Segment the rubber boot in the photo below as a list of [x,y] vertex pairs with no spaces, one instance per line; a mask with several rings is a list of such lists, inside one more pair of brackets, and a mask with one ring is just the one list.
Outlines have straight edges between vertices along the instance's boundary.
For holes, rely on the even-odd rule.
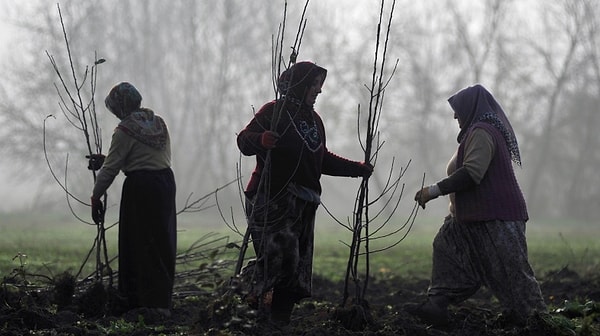
[[278,325],[283,326],[287,326],[290,322],[291,316],[294,306],[295,302],[290,297],[283,293],[279,293],[275,292],[273,298],[271,309],[271,320]]
[[427,301],[421,304],[409,304],[405,306],[405,310],[409,313],[413,315],[418,317],[426,322],[436,326],[446,326],[449,322],[448,310],[447,309],[449,302],[447,298],[443,296],[431,296]]

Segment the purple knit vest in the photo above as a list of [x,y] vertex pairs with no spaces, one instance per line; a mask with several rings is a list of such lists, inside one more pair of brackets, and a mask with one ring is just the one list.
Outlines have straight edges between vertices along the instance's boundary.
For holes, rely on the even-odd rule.
[[[481,128],[487,131],[493,138],[496,145],[493,157],[486,173],[478,186],[467,190],[455,193],[455,207],[457,219],[462,222],[472,222],[496,220],[509,221],[528,221],[528,215],[524,198],[515,176],[510,155],[502,135],[493,125],[483,122],[477,122],[465,135],[463,139],[467,139],[468,135],[476,128]],[[462,166],[466,141],[462,141],[459,146],[457,157],[457,169]]]

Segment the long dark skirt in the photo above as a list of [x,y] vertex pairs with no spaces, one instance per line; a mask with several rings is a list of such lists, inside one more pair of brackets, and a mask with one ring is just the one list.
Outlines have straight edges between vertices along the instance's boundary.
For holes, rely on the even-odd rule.
[[119,229],[119,271],[118,284],[119,292],[127,298],[130,308],[140,307],[159,308],[170,308],[174,280],[176,248],[176,214],[175,201],[176,187],[173,172],[168,168],[157,171],[139,171],[128,173],[123,186],[120,208]]
[[256,260],[249,263],[242,274],[245,281],[251,284],[249,291],[251,296],[258,298],[263,297],[264,293],[272,292],[274,300],[283,300],[294,302],[311,295],[315,215],[318,204],[303,200],[288,192],[284,192],[275,199],[267,200],[259,193],[251,200],[247,200],[246,209],[249,227],[256,256]]

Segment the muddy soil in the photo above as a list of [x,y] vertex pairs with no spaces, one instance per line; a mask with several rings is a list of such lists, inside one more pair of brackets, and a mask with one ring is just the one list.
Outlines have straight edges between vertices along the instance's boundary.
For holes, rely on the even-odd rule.
[[408,314],[403,308],[406,303],[421,303],[425,298],[428,279],[414,279],[392,278],[384,280],[372,279],[366,298],[368,302],[340,307],[344,283],[335,283],[319,277],[314,278],[312,298],[305,300],[295,307],[290,325],[283,327],[257,322],[256,312],[248,308],[234,292],[223,286],[216,290],[203,290],[191,284],[180,285],[174,299],[174,307],[170,316],[154,310],[140,309],[124,312],[118,310],[119,304],[113,291],[101,285],[88,285],[84,291],[68,286],[74,280],[67,277],[67,284],[55,282],[51,288],[25,288],[20,284],[11,284],[6,278],[0,290],[0,335],[378,335],[600,335],[600,276],[581,276],[567,268],[538,277],[551,313],[530,317],[525,325],[516,325],[502,316],[499,304],[487,290],[482,289],[471,299],[457,307],[451,307],[451,323],[444,327],[433,327]]

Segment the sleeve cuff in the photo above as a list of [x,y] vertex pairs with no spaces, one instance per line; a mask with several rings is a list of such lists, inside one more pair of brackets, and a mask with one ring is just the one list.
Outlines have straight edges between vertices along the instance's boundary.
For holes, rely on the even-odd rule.
[[437,184],[433,184],[428,187],[428,192],[430,196],[435,198],[436,197],[440,196],[442,194],[438,185]]
[[475,181],[471,177],[468,172],[464,166],[455,171],[453,174],[448,177],[437,183],[437,185],[442,195],[444,195],[468,189],[476,185]]

